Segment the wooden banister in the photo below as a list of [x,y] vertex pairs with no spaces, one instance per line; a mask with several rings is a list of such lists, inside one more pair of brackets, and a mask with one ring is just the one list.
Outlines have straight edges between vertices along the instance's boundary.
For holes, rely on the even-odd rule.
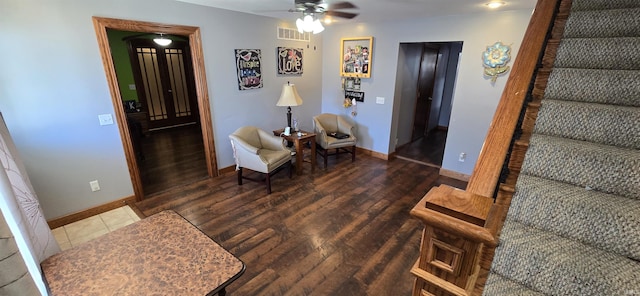
[[554,14],[559,0],[539,0],[537,4],[529,24],[499,103],[479,157],[473,171],[466,190],[471,193],[486,196],[493,196],[518,120],[524,101],[541,54],[550,25],[553,20]]
[[411,215],[425,223],[420,250],[420,257],[411,270],[416,277],[413,296],[434,295],[481,295],[488,276],[500,232],[514,192],[515,181],[519,174],[539,105],[540,98],[550,72],[544,65],[551,61],[560,38],[572,0],[538,0],[512,69],[470,180],[465,191],[445,186],[433,187],[411,211]]

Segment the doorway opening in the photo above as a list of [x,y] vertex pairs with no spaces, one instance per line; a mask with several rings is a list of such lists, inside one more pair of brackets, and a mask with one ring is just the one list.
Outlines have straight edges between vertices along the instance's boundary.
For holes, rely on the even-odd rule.
[[417,43],[400,43],[397,81],[401,82],[400,99],[396,145],[395,151],[397,157],[434,167],[441,167],[447,136],[458,64],[462,47],[462,42],[421,42]]
[[[150,194],[184,182],[190,178],[194,181],[198,178],[183,171],[175,171],[180,168],[167,166],[168,160],[178,160],[182,169],[192,170],[195,162],[190,162],[189,157],[199,159],[200,177],[212,177],[218,174],[211,116],[204,66],[204,61],[199,28],[193,27],[116,19],[93,17],[94,25],[109,86],[128,165],[136,200],[140,201]],[[124,31],[134,31],[139,36],[129,39],[128,49],[131,54],[131,68],[137,73],[134,84],[120,85],[114,62],[114,54],[109,43],[108,30]],[[141,35],[151,35],[161,33],[177,37],[176,44],[161,52],[144,41]],[[156,163],[150,167],[141,161],[151,158]],[[148,176],[152,176],[156,179],[149,183]],[[161,184],[161,187],[152,186],[148,184]],[[186,147],[192,152],[180,150]],[[167,71],[159,71],[160,67]],[[180,182],[179,178],[186,178]]]

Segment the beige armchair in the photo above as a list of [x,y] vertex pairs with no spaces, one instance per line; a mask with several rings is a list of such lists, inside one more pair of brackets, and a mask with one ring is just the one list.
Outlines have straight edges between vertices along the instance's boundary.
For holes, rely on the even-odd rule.
[[[229,136],[235,158],[238,184],[242,185],[242,179],[265,183],[267,187],[267,193],[271,194],[271,176],[279,171],[286,166],[289,171],[289,179],[292,175],[291,152],[283,143],[283,139],[268,133],[256,127],[249,126],[239,128]],[[243,168],[249,169],[257,172],[265,174],[265,179],[256,179],[243,176]]]
[[[338,156],[342,152],[350,153],[352,156],[352,162],[355,161],[356,151],[356,145],[355,128],[343,118],[337,115],[325,113],[313,117],[314,132],[316,133],[316,144],[318,153],[323,157],[325,169],[327,166],[327,160],[328,156],[334,155]],[[331,134],[336,132],[349,135],[349,137],[342,139],[340,139],[330,136]],[[329,153],[330,149],[335,149],[335,153]]]

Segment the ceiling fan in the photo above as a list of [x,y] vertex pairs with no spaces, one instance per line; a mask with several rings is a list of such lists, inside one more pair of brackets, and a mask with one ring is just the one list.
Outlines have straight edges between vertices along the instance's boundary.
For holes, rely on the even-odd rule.
[[333,3],[329,4],[323,0],[294,0],[295,8],[290,9],[289,12],[301,12],[306,15],[310,14],[313,15],[318,15],[323,14],[336,17],[351,19],[357,16],[359,14],[349,12],[337,11],[343,9],[357,9],[357,6],[351,3],[346,1]]
[[341,9],[355,9],[358,7],[350,2],[340,2],[329,4],[323,0],[294,0],[295,8],[290,9],[289,12],[303,13],[303,18],[297,18],[296,25],[299,32],[312,32],[315,34],[322,32],[324,29],[318,17],[323,14],[325,15],[349,19],[356,17],[359,14],[355,13],[337,11]]

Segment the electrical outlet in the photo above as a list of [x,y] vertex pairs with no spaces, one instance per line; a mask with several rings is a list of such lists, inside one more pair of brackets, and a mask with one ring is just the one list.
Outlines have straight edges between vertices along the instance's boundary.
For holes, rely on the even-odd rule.
[[466,153],[463,152],[459,154],[459,158],[458,161],[460,162],[464,162],[466,159]]
[[92,181],[89,182],[89,183],[92,191],[95,192],[100,190],[99,182],[96,180]]

